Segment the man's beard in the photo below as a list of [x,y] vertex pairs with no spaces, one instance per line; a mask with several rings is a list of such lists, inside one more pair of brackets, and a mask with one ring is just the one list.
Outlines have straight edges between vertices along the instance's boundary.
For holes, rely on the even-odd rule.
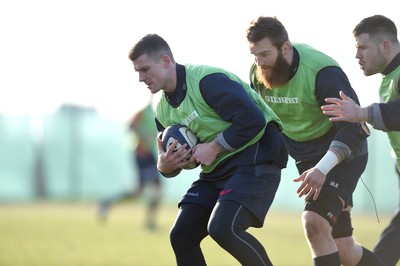
[[289,69],[290,71],[290,66],[287,62],[283,57],[282,53],[279,53],[278,57],[277,58],[273,67],[268,67],[265,71],[261,66],[257,66],[256,76],[258,81],[261,82],[265,86],[270,89],[284,85],[289,80],[290,74]]

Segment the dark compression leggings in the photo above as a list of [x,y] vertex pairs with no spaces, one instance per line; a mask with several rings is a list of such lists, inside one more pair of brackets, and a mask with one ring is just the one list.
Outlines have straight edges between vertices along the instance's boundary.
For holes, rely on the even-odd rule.
[[[180,211],[170,234],[170,240],[176,256],[177,265],[182,266],[202,266],[206,265],[205,260],[200,247],[200,243],[208,234],[224,249],[239,261],[243,266],[270,266],[272,265],[264,248],[258,240],[246,231],[254,222],[255,217],[248,210],[238,203],[231,201],[222,201],[216,205],[212,214],[205,208],[192,204],[182,204]],[[206,225],[210,219],[208,226]]]

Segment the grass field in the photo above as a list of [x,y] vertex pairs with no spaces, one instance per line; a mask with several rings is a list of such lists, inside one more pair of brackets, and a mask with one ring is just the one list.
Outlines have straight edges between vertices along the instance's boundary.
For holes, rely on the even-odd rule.
[[[164,266],[175,265],[174,255],[169,243],[168,233],[177,211],[176,206],[164,205],[160,211],[158,219],[158,228],[153,232],[146,230],[143,224],[144,210],[140,202],[128,202],[114,206],[110,213],[109,219],[103,224],[96,220],[96,205],[89,203],[76,203],[72,204],[48,203],[21,205],[0,205],[0,266],[132,266]],[[300,210],[295,213],[281,213],[271,209],[263,229],[250,229],[265,246],[271,259],[276,266],[307,266],[312,265],[308,248],[304,238],[300,222]],[[379,223],[374,215],[369,216],[353,215],[353,221],[356,239],[368,248],[372,248],[384,226],[387,224],[389,217],[380,217]],[[209,266],[231,266],[240,265],[236,261],[209,238],[203,241],[202,248]]]

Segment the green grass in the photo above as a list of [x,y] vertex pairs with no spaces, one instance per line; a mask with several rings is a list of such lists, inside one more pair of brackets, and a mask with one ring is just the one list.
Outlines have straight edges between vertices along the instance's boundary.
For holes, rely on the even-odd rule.
[[[175,206],[163,205],[158,216],[158,227],[153,233],[144,228],[144,209],[140,202],[127,202],[114,206],[111,210],[108,220],[104,223],[99,223],[96,218],[96,205],[88,203],[65,204],[47,203],[23,205],[0,205],[0,266],[136,266],[164,266],[175,265],[174,255],[169,243],[168,234],[177,210]],[[265,246],[271,259],[276,266],[308,266],[312,264],[308,247],[304,238],[300,222],[301,209],[294,213],[280,213],[272,209],[267,218],[264,228],[250,230]],[[384,226],[387,224],[389,217],[380,217],[380,224],[374,215],[369,216],[354,214],[353,219],[356,239],[368,248],[372,248]],[[240,265],[235,260],[208,237],[203,241],[202,246],[208,265],[213,266],[231,266]]]

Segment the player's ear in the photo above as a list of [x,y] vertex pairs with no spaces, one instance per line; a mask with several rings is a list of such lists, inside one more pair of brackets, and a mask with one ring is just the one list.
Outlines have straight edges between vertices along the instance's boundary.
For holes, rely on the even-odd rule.
[[285,41],[282,45],[281,48],[281,52],[284,57],[290,50],[291,52],[291,45],[289,41]]
[[161,56],[160,60],[164,67],[167,67],[171,62],[171,61],[168,55],[165,55]]

